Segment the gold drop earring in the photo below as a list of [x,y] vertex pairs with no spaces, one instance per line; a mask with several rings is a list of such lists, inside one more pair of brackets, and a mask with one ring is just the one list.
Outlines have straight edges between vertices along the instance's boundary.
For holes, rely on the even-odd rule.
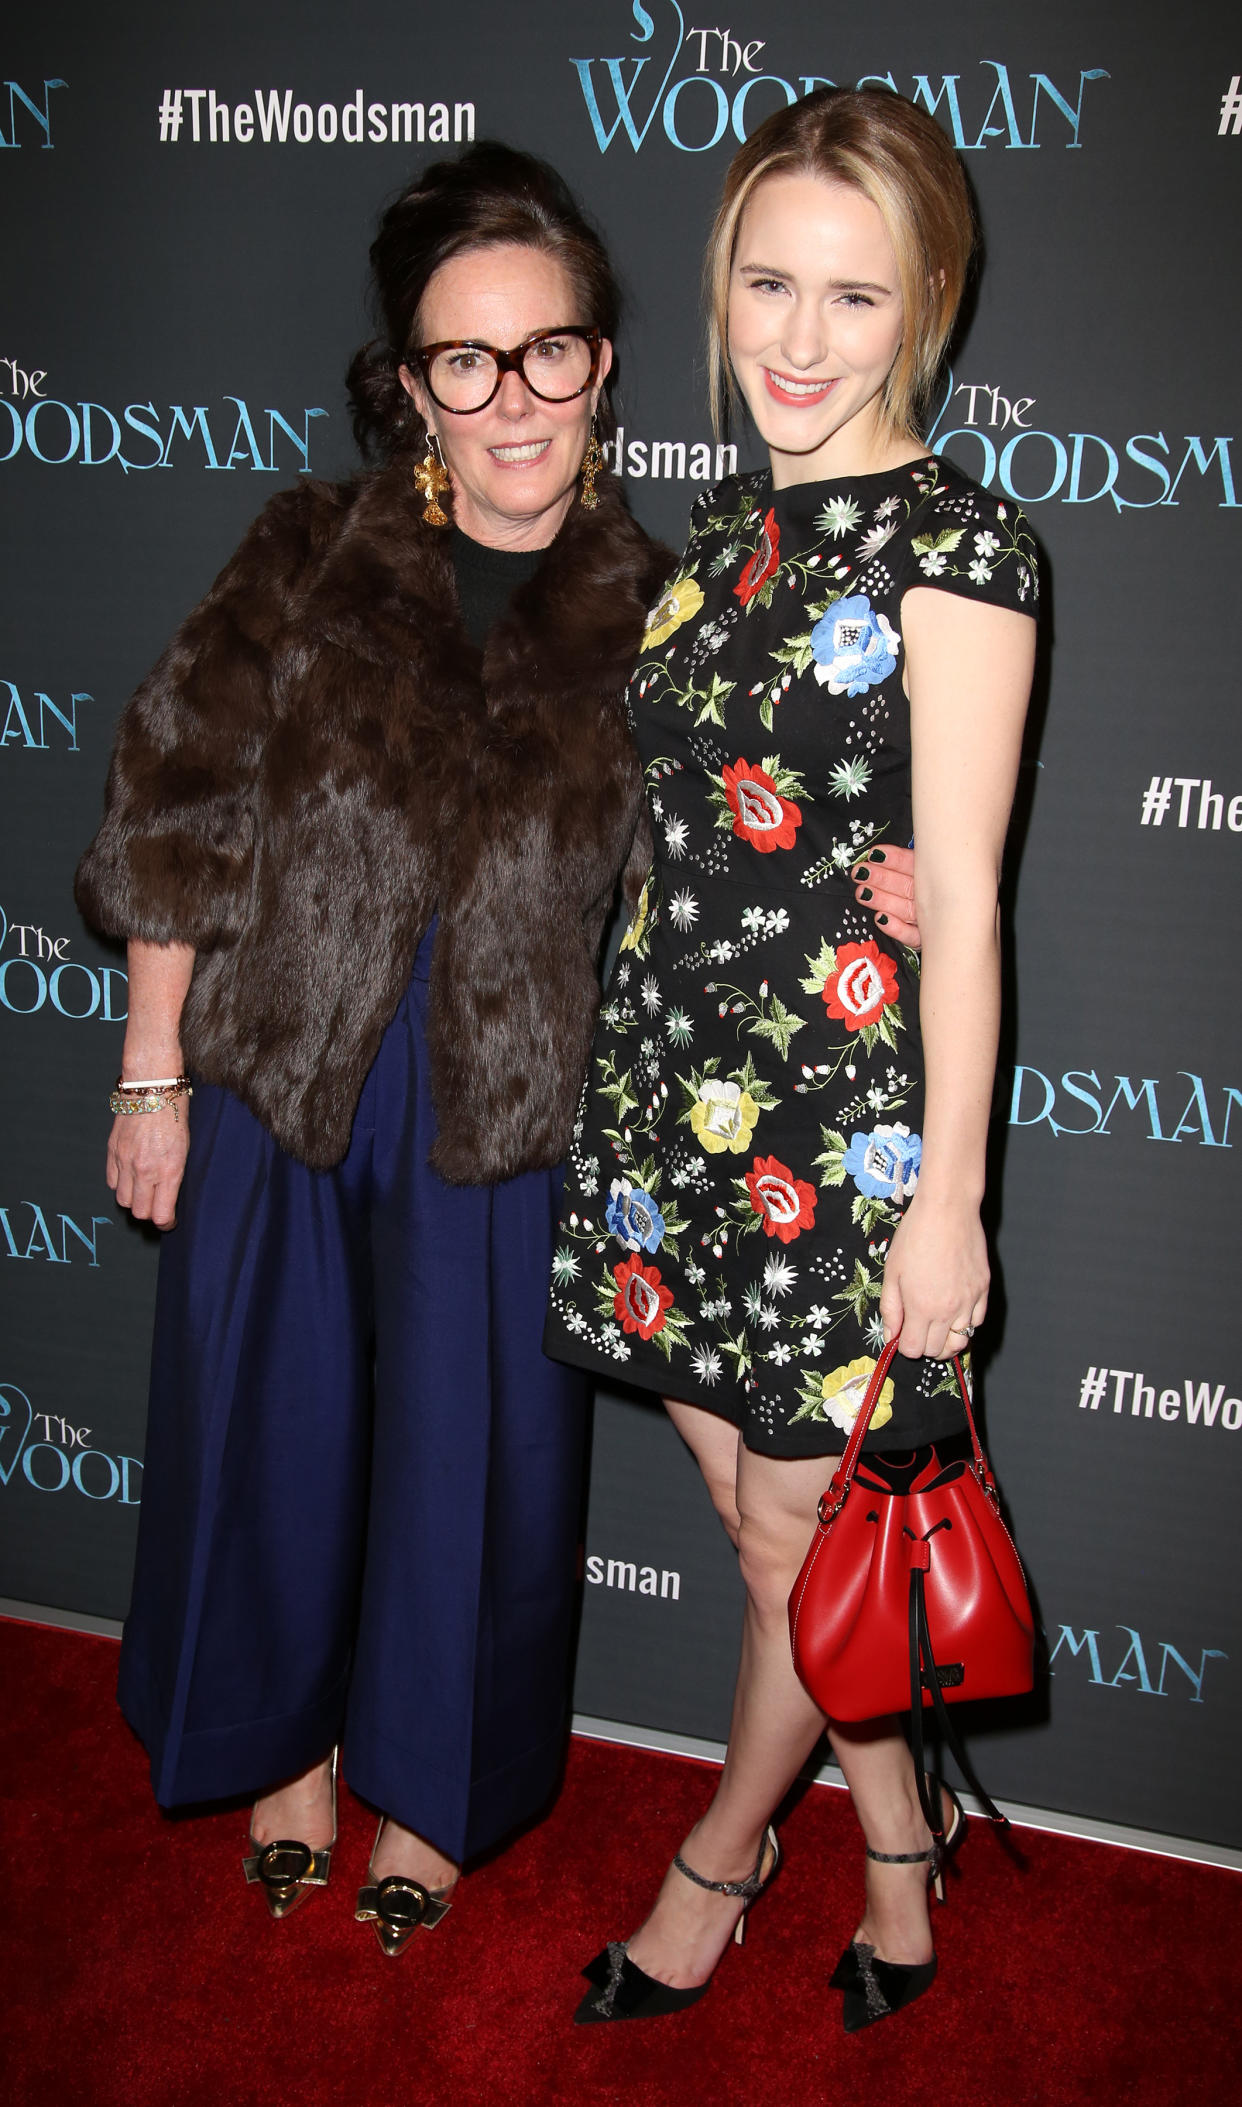
[[429,429],[426,456],[414,472],[415,485],[426,500],[422,516],[426,523],[439,527],[450,525],[449,517],[439,503],[440,494],[450,488],[450,478],[444,464],[438,437]]
[[585,509],[597,509],[599,499],[595,486],[596,477],[604,461],[603,451],[596,433],[595,418],[593,414],[588,442],[581,466],[581,502]]

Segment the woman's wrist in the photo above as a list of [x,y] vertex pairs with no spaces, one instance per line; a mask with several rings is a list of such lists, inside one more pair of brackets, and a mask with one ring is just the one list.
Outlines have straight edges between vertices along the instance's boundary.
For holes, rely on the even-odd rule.
[[126,1083],[147,1082],[179,1077],[185,1070],[180,1044],[176,1041],[130,1041],[127,1036],[124,1047],[120,1074]]
[[915,1190],[906,1208],[907,1215],[916,1206],[921,1217],[936,1214],[939,1218],[974,1221],[979,1215],[984,1194],[983,1177],[975,1181],[958,1176],[942,1182],[921,1171]]

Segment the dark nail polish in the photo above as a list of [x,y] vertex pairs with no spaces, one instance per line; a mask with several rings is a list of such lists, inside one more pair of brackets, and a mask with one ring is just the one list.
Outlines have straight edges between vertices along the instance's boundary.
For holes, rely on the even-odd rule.
[[877,849],[870,852],[873,861],[883,863],[886,861],[885,851]]
[[864,888],[859,894],[860,901],[864,903],[870,903],[873,897],[872,892],[870,888]]
[[887,927],[889,918],[886,914],[881,914],[876,918],[878,926]]
[[865,864],[861,864],[854,870],[853,875],[855,882],[861,882],[867,880],[870,875],[869,867]]

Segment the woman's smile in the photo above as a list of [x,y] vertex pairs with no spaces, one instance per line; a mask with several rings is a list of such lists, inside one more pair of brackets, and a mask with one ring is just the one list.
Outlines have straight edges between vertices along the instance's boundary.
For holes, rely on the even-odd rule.
[[765,365],[763,371],[767,390],[774,400],[783,404],[798,405],[816,405],[825,400],[838,381],[838,376],[820,380],[797,380]]
[[488,452],[500,466],[523,466],[542,459],[553,442],[549,437],[541,440],[489,447]]

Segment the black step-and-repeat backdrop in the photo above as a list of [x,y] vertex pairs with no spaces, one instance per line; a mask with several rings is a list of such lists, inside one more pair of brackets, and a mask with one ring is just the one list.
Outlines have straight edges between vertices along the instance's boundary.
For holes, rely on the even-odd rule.
[[[1239,737],[1238,199],[1242,172],[1242,37],[1224,0],[1170,15],[1156,0],[1058,0],[1024,11],[968,0],[857,9],[810,0],[737,0],[712,27],[674,0],[335,6],[328,0],[109,9],[73,3],[9,16],[0,45],[0,172],[6,227],[0,390],[5,615],[0,662],[0,1050],[6,1143],[0,1184],[0,1595],[110,1617],[124,1615],[138,1504],[155,1243],[111,1206],[101,1162],[126,1006],[125,960],[86,932],[71,903],[72,866],[95,824],[116,711],[261,504],[283,481],[351,468],[341,375],[364,333],[365,253],[379,205],[425,158],[492,134],[551,157],[602,223],[628,287],[618,459],[637,516],[676,543],[696,491],[732,464],[707,427],[695,287],[703,237],[727,156],[765,114],[823,82],[884,81],[931,109],[962,152],[980,201],[987,269],[940,404],[933,441],[995,492],[1026,506],[1048,560],[1046,652],[1012,846],[1008,1027],[995,1124],[999,1285],[981,1366],[988,1432],[1039,1600],[1050,1670],[1035,1701],[986,1721],[978,1750],[993,1790],[1013,1800],[1239,1846],[1242,1625],[1234,1552],[1242,1431],[1236,1232],[1242,1124],[1235,916],[1242,847],[1242,741]],[[737,1578],[683,1451],[650,1404],[606,1396],[597,1415],[577,1704],[586,1713],[694,1736],[723,1737],[737,1638]]]

